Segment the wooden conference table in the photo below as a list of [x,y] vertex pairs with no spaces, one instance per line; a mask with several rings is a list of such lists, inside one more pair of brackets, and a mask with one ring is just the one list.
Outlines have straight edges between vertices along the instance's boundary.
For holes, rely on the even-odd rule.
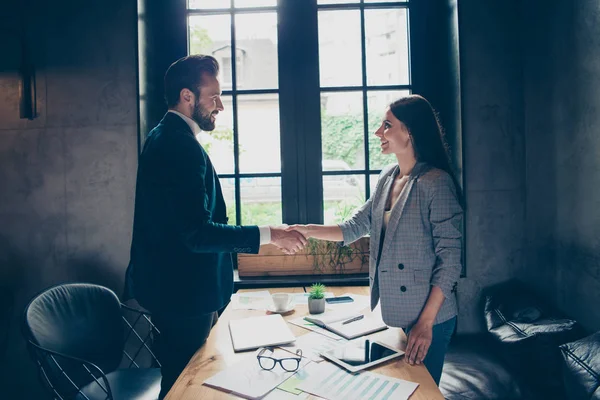
[[[165,400],[230,399],[236,399],[240,397],[203,385],[205,380],[244,358],[253,356],[254,351],[235,353],[231,341],[228,325],[229,320],[255,316],[265,315],[266,311],[256,310],[235,310],[228,306],[222,314],[217,323],[213,328],[204,346],[197,351],[184,370],[168,394]],[[420,383],[418,387],[411,397],[410,400],[443,400],[444,398],[426,368],[422,365],[411,366],[404,362],[404,356],[370,369],[371,371],[392,377]],[[327,291],[333,292],[335,296],[350,293],[365,295],[369,294],[369,287],[328,287]],[[297,305],[294,311],[283,315],[286,320],[296,318],[308,314],[307,305]],[[302,286],[294,288],[275,288],[267,289],[272,293],[282,292],[289,293],[304,293]],[[310,331],[292,324],[288,324],[292,331],[297,337]],[[406,337],[402,334],[401,340],[405,341]],[[238,292],[255,291],[246,289]],[[311,395],[310,399],[319,399]]]

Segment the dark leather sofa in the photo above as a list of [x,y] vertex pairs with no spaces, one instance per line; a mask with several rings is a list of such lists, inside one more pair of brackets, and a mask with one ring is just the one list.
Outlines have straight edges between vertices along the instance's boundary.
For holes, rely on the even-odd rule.
[[441,390],[447,400],[484,399],[514,400],[527,399],[565,399],[574,400],[593,399],[600,400],[600,332],[588,336],[578,322],[565,316],[537,297],[522,283],[512,281],[488,289],[483,296],[482,314],[485,319],[487,329],[485,333],[473,335],[457,335],[451,343],[446,358],[440,385]]

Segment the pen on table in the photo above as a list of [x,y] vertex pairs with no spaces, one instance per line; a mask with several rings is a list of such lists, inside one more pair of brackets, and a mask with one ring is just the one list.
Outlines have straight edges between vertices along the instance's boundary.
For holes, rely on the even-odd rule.
[[355,317],[347,320],[343,322],[342,323],[342,324],[346,324],[363,319],[364,317],[364,315],[360,315],[360,316]]

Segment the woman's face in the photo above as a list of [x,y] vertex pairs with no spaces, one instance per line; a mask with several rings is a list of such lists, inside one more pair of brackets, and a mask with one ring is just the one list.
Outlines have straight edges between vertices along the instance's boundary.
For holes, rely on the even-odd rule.
[[386,111],[381,125],[374,134],[381,140],[381,152],[384,154],[403,154],[413,151],[412,142],[407,126],[396,118],[388,107]]

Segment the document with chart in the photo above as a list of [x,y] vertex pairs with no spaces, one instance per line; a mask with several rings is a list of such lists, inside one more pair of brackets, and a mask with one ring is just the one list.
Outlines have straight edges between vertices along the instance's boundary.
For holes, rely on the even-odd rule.
[[317,369],[315,373],[311,373],[310,378],[303,381],[297,386],[298,389],[326,399],[333,400],[339,399],[350,400],[370,399],[371,400],[403,400],[408,399],[418,386],[418,383],[402,380],[371,372],[362,372],[357,374],[353,374],[328,362],[316,364]]

